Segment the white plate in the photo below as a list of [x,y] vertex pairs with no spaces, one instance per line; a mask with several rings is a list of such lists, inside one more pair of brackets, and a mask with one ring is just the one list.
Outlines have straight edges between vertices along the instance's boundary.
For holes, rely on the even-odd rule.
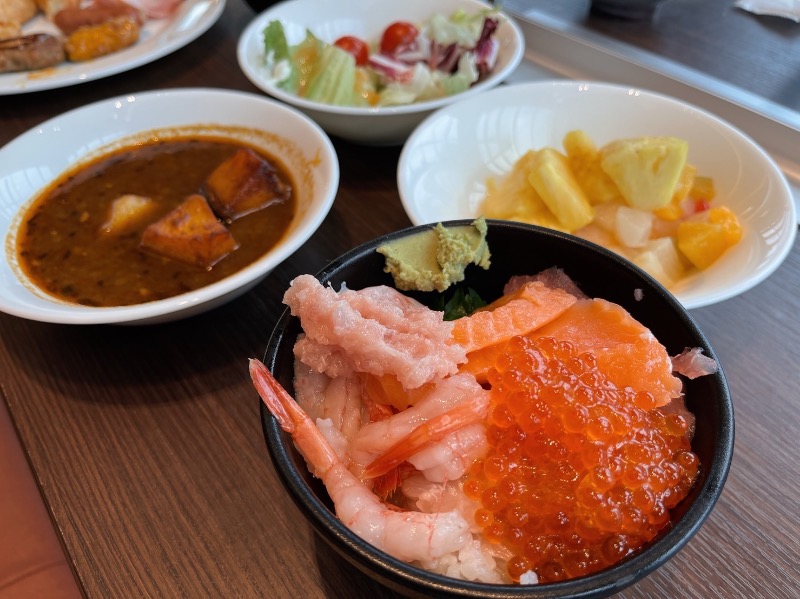
[[502,177],[526,150],[550,146],[561,149],[563,136],[572,129],[584,129],[598,146],[615,139],[643,135],[672,135],[689,141],[689,162],[698,167],[698,173],[714,178],[718,203],[731,206],[744,226],[744,238],[706,271],[690,275],[669,290],[689,309],[720,302],[748,290],[769,276],[790,252],[797,230],[795,208],[789,186],[779,168],[761,147],[737,129],[709,113],[675,99],[634,88],[592,82],[554,81],[504,86],[447,107],[428,117],[411,135],[401,153],[397,172],[398,187],[405,210],[414,225],[477,216],[486,190],[487,177]]
[[[328,137],[318,125],[297,110],[257,94],[220,90],[187,88],[130,94],[97,102],[60,115],[30,130],[0,149],[0,233],[3,237],[5,251],[0,264],[0,311],[33,320],[73,324],[125,323],[139,324],[160,322],[190,316],[217,306],[247,291],[304,244],[320,225],[332,206],[338,186],[339,168],[336,153]],[[221,136],[251,144],[280,160],[295,182],[296,213],[281,241],[263,256],[245,268],[217,282],[188,293],[165,299],[131,306],[100,308],[83,306],[60,301],[38,290],[23,274],[16,260],[16,234],[27,206],[53,180],[77,164],[88,162],[112,150],[149,139],[155,134],[166,137],[190,133]]]
[[436,14],[449,15],[458,8],[472,14],[492,7],[479,0],[405,0],[401,2],[389,2],[385,0],[289,0],[277,4],[258,15],[242,33],[238,46],[238,61],[243,72],[253,84],[274,97],[295,106],[313,118],[329,133],[355,142],[380,145],[402,143],[421,120],[433,111],[458,99],[473,96],[502,82],[520,63],[524,50],[524,40],[518,25],[501,13],[495,37],[500,43],[497,62],[490,75],[461,94],[399,106],[373,107],[356,107],[334,106],[307,100],[275,86],[265,66],[263,44],[263,31],[270,21],[277,20],[283,24],[289,45],[303,41],[307,29],[329,44],[344,35],[354,35],[370,43],[379,39],[384,29],[394,21],[401,20],[419,23]]
[[[225,0],[185,0],[175,15],[166,19],[148,21],[142,29],[139,41],[130,47],[115,53],[86,62],[65,62],[52,68],[36,71],[0,74],[0,95],[18,94],[69,86],[110,76],[146,64],[173,52],[193,41],[211,27],[221,15],[225,5]],[[56,27],[41,14],[25,25],[23,33],[41,32],[62,35]]]

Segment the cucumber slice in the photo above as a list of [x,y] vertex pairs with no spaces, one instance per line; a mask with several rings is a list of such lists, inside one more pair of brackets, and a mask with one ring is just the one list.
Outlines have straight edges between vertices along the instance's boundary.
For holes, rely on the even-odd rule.
[[359,95],[355,93],[356,71],[355,59],[351,54],[333,45],[326,45],[323,49],[313,75],[309,82],[306,94],[307,99],[334,105],[347,106],[356,106],[361,105],[365,102]]

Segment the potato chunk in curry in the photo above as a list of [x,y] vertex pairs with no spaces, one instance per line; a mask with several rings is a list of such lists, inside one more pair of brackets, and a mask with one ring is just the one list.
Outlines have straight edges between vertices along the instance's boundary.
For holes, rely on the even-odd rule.
[[203,268],[209,268],[240,246],[227,229],[216,217],[205,198],[198,194],[191,194],[182,203],[162,218],[147,227],[142,234],[141,247],[164,256]]
[[249,149],[240,149],[219,165],[207,178],[204,185],[204,191],[214,212],[224,219],[231,221],[276,203],[287,201],[291,195],[291,187],[279,174],[272,164]]
[[114,235],[126,232],[137,224],[154,210],[158,207],[155,202],[150,198],[134,194],[125,194],[114,200],[111,205],[108,218],[101,227],[101,233]]

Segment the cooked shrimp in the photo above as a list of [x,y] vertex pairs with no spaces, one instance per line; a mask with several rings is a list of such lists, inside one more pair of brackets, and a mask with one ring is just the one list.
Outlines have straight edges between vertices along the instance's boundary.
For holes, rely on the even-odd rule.
[[362,399],[360,382],[348,377],[330,378],[323,374],[317,373],[296,360],[295,367],[295,385],[296,401],[314,422],[319,419],[330,419],[334,429],[340,432],[345,439],[351,440],[362,426],[369,421],[369,413]]
[[250,359],[250,373],[254,384],[265,404],[284,430],[289,433],[317,477],[322,480],[334,504],[337,516],[356,534],[379,549],[405,561],[426,561],[435,560],[466,547],[472,540],[468,522],[456,511],[430,513],[393,510],[384,504],[356,477],[347,468],[310,418],[272,376],[264,364],[257,360]]
[[[424,568],[434,572],[457,578],[489,583],[501,583],[505,581],[503,574],[504,562],[513,555],[501,545],[485,542],[479,534],[475,534],[472,540],[458,551],[434,560],[423,561],[420,565]],[[461,513],[468,521],[473,522],[471,533],[481,533],[481,527],[474,523],[474,513],[479,504],[467,497],[463,490],[463,481],[450,481],[443,483],[435,483],[426,479],[419,473],[415,473],[404,481],[401,492],[413,506],[425,512],[451,510]]]
[[[462,443],[455,434],[462,429],[485,419],[490,393],[481,387],[472,375],[462,373],[440,380],[430,394],[413,406],[386,419],[366,425],[360,430],[351,443],[351,454],[353,461],[366,467],[365,476],[370,477],[380,475],[423,450],[428,449],[438,444],[458,446]],[[428,454],[426,466],[432,468],[442,464],[430,459],[436,456],[449,462],[454,452],[446,451],[435,451]],[[459,478],[466,470],[466,464],[460,473],[451,472],[451,478]]]
[[[465,474],[472,463],[486,454],[488,448],[485,423],[481,422],[462,427],[443,438],[441,442],[431,444],[427,447],[419,451],[414,451],[413,455],[407,461],[421,471],[428,480],[440,482],[459,479]],[[480,417],[473,411],[476,416],[482,420],[486,418],[485,410]]]

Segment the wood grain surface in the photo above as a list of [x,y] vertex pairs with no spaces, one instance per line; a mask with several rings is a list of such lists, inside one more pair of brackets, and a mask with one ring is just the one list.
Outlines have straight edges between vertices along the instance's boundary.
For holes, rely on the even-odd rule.
[[[341,164],[341,187],[331,213],[311,240],[252,291],[215,311],[174,323],[147,327],[54,325],[32,322],[0,314],[0,390],[15,423],[46,502],[85,596],[95,599],[150,597],[394,597],[347,564],[313,533],[283,489],[270,462],[259,422],[259,402],[247,376],[247,358],[262,356],[272,327],[282,310],[280,299],[290,280],[298,274],[317,271],[330,260],[359,243],[410,224],[400,204],[394,177],[400,148],[367,148],[334,140]],[[800,530],[797,513],[800,472],[797,432],[800,428],[800,244],[796,244],[788,258],[775,274],[750,292],[692,313],[715,349],[730,383],[736,414],[736,446],[731,472],[717,507],[699,533],[664,567],[619,595],[626,598],[800,597]],[[235,49],[238,35],[255,15],[242,0],[230,0],[220,21],[194,43],[151,64],[109,78],[57,91],[0,97],[0,145],[56,114],[109,96],[158,88],[217,87],[256,91],[237,68]],[[749,69],[752,78],[769,78],[772,98],[795,104],[800,71],[797,32],[776,24],[757,24],[768,37],[784,35],[787,49],[765,74],[753,56],[724,36],[713,41],[719,51],[703,56],[689,41],[714,39],[717,24],[700,22],[729,3],[673,0],[663,13],[688,4],[697,18],[671,21],[667,33],[647,26],[632,32],[621,25],[593,19],[587,26],[637,44],[665,48],[717,75]]]

